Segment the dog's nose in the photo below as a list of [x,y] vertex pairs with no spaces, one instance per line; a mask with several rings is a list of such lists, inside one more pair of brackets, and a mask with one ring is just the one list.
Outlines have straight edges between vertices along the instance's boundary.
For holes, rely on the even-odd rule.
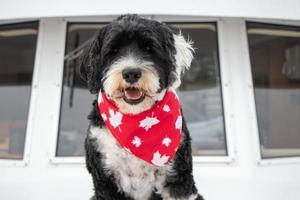
[[138,81],[141,78],[142,74],[141,70],[138,68],[127,68],[129,69],[125,69],[122,71],[122,75],[123,77],[126,81],[126,82],[130,83],[134,83]]

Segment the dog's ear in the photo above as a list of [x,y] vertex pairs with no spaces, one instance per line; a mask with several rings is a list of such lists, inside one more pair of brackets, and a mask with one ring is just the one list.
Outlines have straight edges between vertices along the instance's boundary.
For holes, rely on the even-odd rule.
[[166,58],[167,57],[168,57],[167,62],[171,67],[170,67],[170,71],[167,78],[167,83],[166,83],[168,87],[173,87],[176,83],[180,76],[180,73],[177,74],[176,57],[175,57],[177,50],[175,44],[174,29],[166,24],[164,23],[160,23],[159,26],[161,26],[161,31],[160,36],[162,44],[163,47],[165,52],[167,52]]
[[187,69],[189,68],[193,59],[194,50],[192,46],[193,45],[193,41],[189,40],[186,40],[180,32],[179,34],[175,34],[173,35],[174,39],[174,43],[176,51],[175,58],[177,67],[181,70],[181,74],[182,73]]
[[101,87],[101,69],[102,65],[101,56],[101,50],[107,27],[104,27],[98,31],[86,49],[85,49],[81,60],[80,71],[81,78],[87,82],[88,89],[89,89],[92,94],[94,94],[98,92]]
[[180,79],[182,74],[189,68],[194,57],[193,55],[194,53],[194,49],[192,46],[193,42],[190,40],[186,40],[180,32],[177,34],[173,34],[174,42],[174,44],[176,51],[174,58],[175,57],[176,70],[176,74],[173,73],[173,76],[175,80],[172,86],[175,90],[181,84],[181,80]]

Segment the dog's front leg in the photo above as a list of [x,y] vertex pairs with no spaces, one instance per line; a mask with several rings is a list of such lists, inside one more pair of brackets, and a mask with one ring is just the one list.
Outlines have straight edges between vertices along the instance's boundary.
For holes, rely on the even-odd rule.
[[192,173],[192,159],[191,140],[189,132],[187,128],[185,120],[183,118],[182,128],[183,138],[180,147],[177,152],[172,164],[172,172],[167,175],[165,182],[165,188],[168,194],[162,194],[164,200],[203,200],[202,196],[198,194],[197,188],[196,188],[194,180]]
[[113,175],[109,174],[108,172],[104,170],[101,153],[96,150],[97,146],[95,143],[95,139],[90,138],[88,133],[88,135],[85,141],[86,158],[86,162],[87,168],[89,172],[92,176],[94,184],[95,195],[90,199],[93,200],[132,200],[132,198],[125,196],[125,194],[121,191],[119,189],[115,183]]

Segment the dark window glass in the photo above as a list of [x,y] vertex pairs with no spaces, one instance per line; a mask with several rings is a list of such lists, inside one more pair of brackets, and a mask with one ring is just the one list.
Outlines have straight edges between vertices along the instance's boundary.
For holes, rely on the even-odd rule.
[[77,55],[80,55],[80,50],[77,53],[77,49],[83,49],[81,47],[88,43],[89,40],[102,25],[100,24],[69,24],[67,31],[66,56],[75,56],[76,58],[65,59],[62,96],[61,107],[60,121],[58,143],[56,155],[59,156],[82,156],[84,152],[83,146],[83,142],[86,135],[86,131],[88,127],[88,122],[87,117],[92,107],[91,103],[95,98],[87,89],[86,83],[81,78],[79,74],[79,60]]
[[248,33],[248,38],[254,88],[256,106],[259,132],[262,155],[265,158],[300,155],[300,65],[300,27],[283,26],[254,23],[247,23]]
[[194,155],[226,155],[227,153],[225,134],[222,99],[220,75],[219,70],[218,49],[217,32],[215,23],[198,23],[196,24],[173,24],[172,26],[180,29],[185,38],[190,38],[194,41],[195,56],[190,68],[182,78],[182,83],[179,89],[179,96],[182,103],[184,116],[187,121],[189,130],[193,139],[192,146]]
[[[183,82],[179,93],[183,106],[184,113],[193,139],[193,149],[194,155],[226,155],[226,145],[223,115],[222,98],[220,84],[216,23],[202,23],[200,24],[172,24],[173,27],[181,29],[183,34],[188,36],[193,39],[196,50],[196,54],[190,70],[183,78]],[[89,94],[84,83],[79,76],[79,66],[78,59],[74,59],[65,63],[64,81],[60,125],[58,141],[57,156],[72,156],[83,155],[83,142],[88,124],[86,117],[91,108],[91,102],[95,97]],[[71,55],[76,55],[76,50],[93,36],[96,30],[102,26],[101,24],[69,24],[67,32],[67,41],[66,54],[68,58]]]
[[33,69],[35,56],[38,28],[38,22],[32,22],[30,23],[26,23],[0,26],[0,158],[22,159],[24,150],[26,131],[27,118],[29,107]]

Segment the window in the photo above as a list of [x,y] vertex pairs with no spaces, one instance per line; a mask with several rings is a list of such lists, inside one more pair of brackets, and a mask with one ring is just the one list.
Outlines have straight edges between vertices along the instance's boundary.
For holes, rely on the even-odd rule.
[[255,23],[247,23],[249,47],[253,80],[259,132],[262,157],[267,158],[290,156],[300,156],[300,65],[300,27],[295,27],[274,25]]
[[[63,89],[62,94],[61,109],[59,130],[58,143],[56,154],[58,156],[81,156],[85,153],[83,148],[84,140],[89,123],[87,117],[92,107],[92,102],[95,98],[87,89],[86,83],[81,78],[79,74],[79,59],[70,59],[70,62],[67,58],[64,66]],[[76,55],[76,50],[87,44],[89,40],[102,25],[100,24],[69,24],[67,30],[66,55]]]
[[38,22],[27,23],[8,25],[1,25],[0,28],[0,158],[18,159],[22,159],[23,157],[26,133],[27,116],[28,114],[31,90],[31,86],[37,39],[38,27]]
[[194,41],[195,56],[190,68],[182,78],[182,84],[179,90],[179,96],[182,104],[184,116],[187,121],[189,130],[192,138],[193,155],[226,155],[227,153],[224,123],[221,87],[219,68],[218,52],[217,29],[215,23],[198,23],[196,24],[172,24],[173,27],[180,29],[185,38],[190,38]]
[[[227,155],[226,147],[221,89],[220,83],[217,36],[216,23],[199,23],[197,24],[171,24],[175,28],[180,28],[183,34],[193,39],[196,50],[196,55],[191,68],[183,78],[183,82],[179,93],[183,106],[184,113],[193,139],[193,149],[194,155]],[[65,63],[64,72],[62,103],[57,152],[57,156],[76,156],[83,155],[83,143],[88,125],[87,115],[91,108],[92,101],[95,97],[89,94],[85,84],[79,77],[79,64],[77,59]],[[98,24],[85,24],[73,23],[68,25],[67,35],[66,52],[67,56],[76,54],[77,50],[89,40],[98,28],[104,25]]]

